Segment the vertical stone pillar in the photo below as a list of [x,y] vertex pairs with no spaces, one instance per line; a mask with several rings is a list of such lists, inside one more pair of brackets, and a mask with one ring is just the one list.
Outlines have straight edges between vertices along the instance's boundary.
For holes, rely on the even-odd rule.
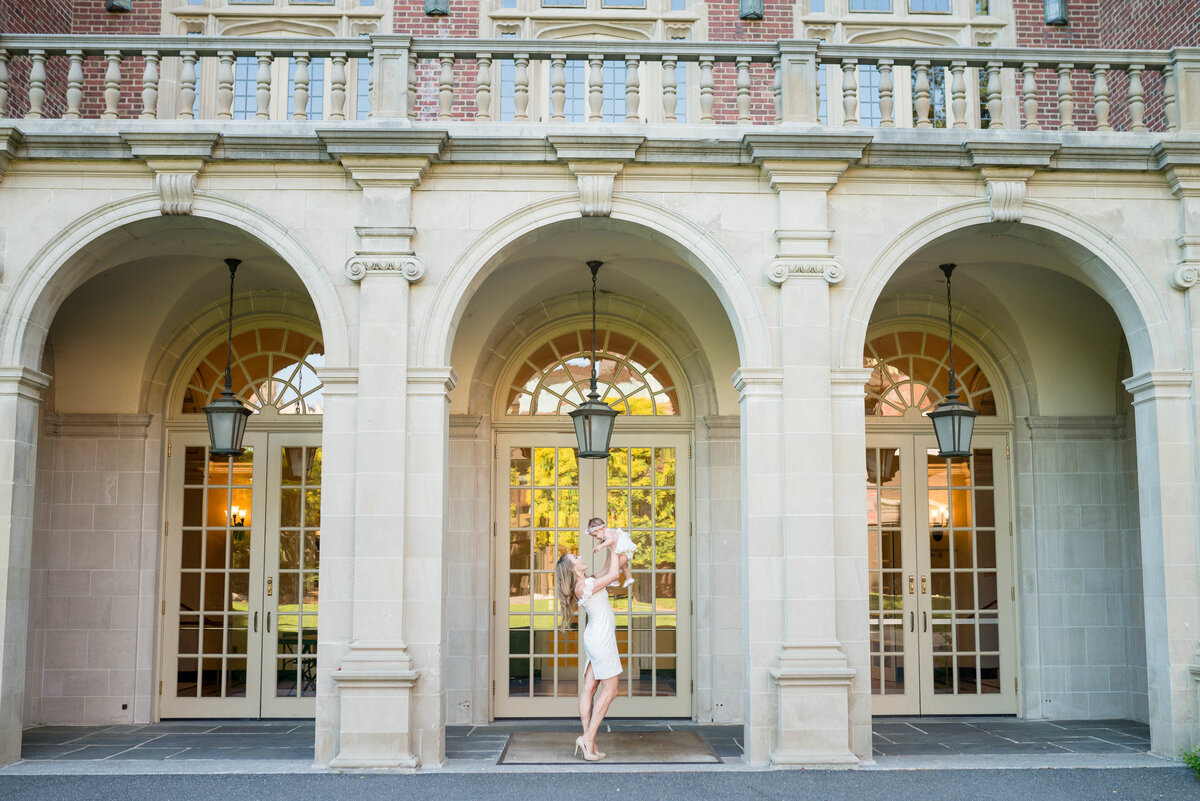
[[451,367],[410,368],[408,372],[408,464],[406,485],[404,616],[410,654],[422,677],[414,695],[412,710],[414,744],[421,764],[432,767],[444,762],[445,691],[445,663],[444,633],[446,628],[444,550],[448,532],[449,393],[458,378]]
[[0,368],[0,764],[18,761],[21,750],[26,658],[29,617],[29,599],[38,416],[41,393],[49,384],[49,376],[27,367]]
[[1197,534],[1195,405],[1190,371],[1152,371],[1124,381],[1133,398],[1136,429],[1146,649],[1152,751],[1171,756],[1197,742],[1197,703],[1192,673],[1196,665],[1197,638],[1200,627],[1200,558]]
[[337,752],[340,711],[333,675],[347,653],[353,636],[353,623],[356,444],[358,378],[356,368],[330,368],[320,369],[324,407],[322,419],[322,541],[319,579],[323,597],[320,604],[318,657],[315,762],[327,765]]

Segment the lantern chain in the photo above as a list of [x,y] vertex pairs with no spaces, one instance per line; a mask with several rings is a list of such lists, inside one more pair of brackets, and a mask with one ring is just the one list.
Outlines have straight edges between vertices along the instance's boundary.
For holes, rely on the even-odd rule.
[[939,267],[946,276],[947,310],[949,353],[949,391],[947,397],[948,401],[957,399],[955,380],[953,332],[951,297],[951,275],[956,266],[954,263],[944,264]]
[[230,283],[228,311],[227,346],[227,363],[225,369],[225,391],[232,393],[231,368],[232,342],[232,329],[234,294],[236,269],[242,261],[230,258],[225,260],[230,272]]

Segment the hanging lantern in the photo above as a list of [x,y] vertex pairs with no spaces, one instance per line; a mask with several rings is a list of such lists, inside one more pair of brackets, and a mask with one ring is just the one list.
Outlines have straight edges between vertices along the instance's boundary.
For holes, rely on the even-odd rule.
[[950,278],[956,264],[944,264],[939,266],[947,278],[947,313],[949,329],[949,390],[943,402],[927,414],[933,423],[939,449],[939,456],[943,458],[969,457],[971,453],[971,439],[973,431],[974,419],[978,413],[960,401],[956,391],[953,358],[953,326],[951,312],[951,293]]
[[597,274],[603,262],[591,261],[586,264],[592,272],[592,346],[590,390],[587,400],[569,413],[574,424],[578,448],[578,456],[582,458],[609,458],[609,446],[616,416],[620,413],[600,400],[597,389],[596,340],[596,308]]
[[230,274],[229,315],[227,339],[227,362],[225,370],[225,386],[220,396],[203,409],[207,419],[210,438],[210,459],[242,456],[243,451],[242,443],[247,421],[251,411],[233,393],[231,383],[231,352],[234,283],[236,270],[241,261],[236,259],[226,259]]

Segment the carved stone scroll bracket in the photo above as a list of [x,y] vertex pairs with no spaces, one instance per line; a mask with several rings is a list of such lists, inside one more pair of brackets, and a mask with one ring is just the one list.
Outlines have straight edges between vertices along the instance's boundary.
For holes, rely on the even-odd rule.
[[773,261],[767,270],[767,277],[772,283],[782,286],[788,279],[796,277],[819,277],[824,279],[828,284],[833,285],[842,281],[845,276],[844,270],[837,260],[827,259],[778,259]]
[[166,216],[185,216],[194,214],[194,196],[197,178],[204,164],[202,159],[169,159],[161,160],[153,159],[146,161],[154,177],[154,187],[160,198],[162,214]]
[[1200,235],[1186,235],[1175,239],[1180,251],[1180,258],[1171,278],[1171,284],[1176,290],[1185,291],[1191,289],[1200,279]]
[[986,181],[988,197],[990,202],[991,218],[992,222],[1020,222],[1022,215],[1022,207],[1027,191],[1026,181],[1035,174],[1033,170],[1027,169],[997,168],[983,168],[982,173]]
[[615,177],[620,173],[623,166],[622,162],[568,162],[569,169],[577,177],[580,202],[580,212],[582,216],[606,217],[611,215]]
[[411,254],[388,254],[358,253],[348,260],[345,267],[345,272],[350,281],[360,282],[369,274],[400,276],[412,283],[420,281],[425,276],[425,266],[419,258]]

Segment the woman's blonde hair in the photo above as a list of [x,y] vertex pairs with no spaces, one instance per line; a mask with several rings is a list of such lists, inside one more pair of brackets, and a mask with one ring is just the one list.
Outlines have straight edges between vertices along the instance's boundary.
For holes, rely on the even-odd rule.
[[558,599],[560,616],[559,621],[560,630],[565,632],[570,630],[571,624],[577,616],[577,600],[575,594],[575,585],[576,577],[569,558],[569,554],[564,553],[556,563],[556,594]]

